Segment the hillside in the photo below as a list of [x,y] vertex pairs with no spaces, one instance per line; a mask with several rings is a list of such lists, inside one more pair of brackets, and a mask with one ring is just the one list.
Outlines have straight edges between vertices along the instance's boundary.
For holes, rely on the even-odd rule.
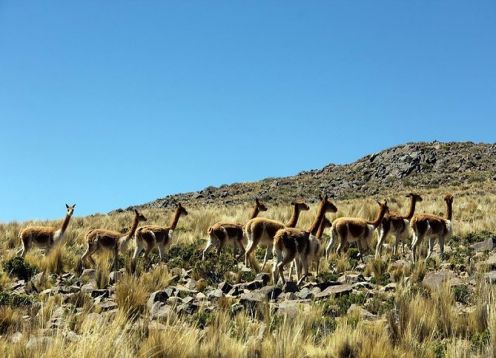
[[254,197],[258,197],[269,203],[286,203],[297,197],[305,198],[309,202],[314,202],[319,193],[326,192],[332,194],[336,199],[357,198],[380,194],[387,191],[413,188],[436,188],[440,186],[479,182],[491,178],[496,179],[496,144],[477,144],[470,142],[452,142],[448,143],[432,142],[430,143],[410,143],[390,148],[377,153],[368,155],[351,164],[341,165],[330,164],[321,169],[302,172],[294,176],[264,179],[258,182],[238,183],[216,187],[211,186],[199,191],[172,195],[138,206],[148,208],[168,208],[178,201],[190,206],[201,206],[206,204],[235,205],[248,201]]

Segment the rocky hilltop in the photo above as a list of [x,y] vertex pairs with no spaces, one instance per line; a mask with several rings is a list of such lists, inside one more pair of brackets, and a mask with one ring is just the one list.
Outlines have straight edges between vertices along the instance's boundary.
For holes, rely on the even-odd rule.
[[410,143],[390,148],[364,157],[351,164],[340,165],[330,164],[321,169],[302,172],[294,176],[275,178],[267,178],[257,182],[237,183],[216,187],[210,186],[200,191],[170,195],[139,206],[144,207],[167,208],[179,201],[191,206],[210,204],[225,205],[236,205],[250,200],[254,197],[258,197],[269,203],[283,203],[291,201],[296,197],[304,198],[309,202],[315,201],[319,193],[328,192],[338,199],[364,197],[392,191],[414,188],[434,188],[447,185],[457,185],[482,181],[489,179],[496,180],[496,144],[478,144],[470,142],[454,142],[444,143],[436,142]]

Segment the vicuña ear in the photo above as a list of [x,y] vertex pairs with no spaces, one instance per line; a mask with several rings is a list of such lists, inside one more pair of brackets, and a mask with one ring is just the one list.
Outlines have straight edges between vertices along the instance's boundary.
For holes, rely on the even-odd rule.
[[69,205],[66,203],[65,205],[68,210],[69,206]]

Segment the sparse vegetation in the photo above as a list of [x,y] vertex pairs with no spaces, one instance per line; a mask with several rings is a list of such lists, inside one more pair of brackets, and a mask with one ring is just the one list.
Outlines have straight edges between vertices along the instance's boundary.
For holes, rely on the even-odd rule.
[[[301,300],[292,293],[281,292],[278,300],[260,303],[240,302],[239,296],[231,297],[225,295],[234,285],[253,281],[256,273],[243,268],[229,250],[201,261],[206,229],[212,222],[223,220],[243,222],[246,217],[246,206],[190,209],[190,213],[180,224],[170,248],[161,263],[153,251],[147,263],[140,257],[135,275],[130,273],[130,252],[121,254],[118,266],[125,269],[113,273],[108,256],[96,257],[97,265],[94,272],[86,272],[84,280],[78,278],[83,269],[76,270],[78,259],[84,250],[83,235],[91,227],[105,227],[122,232],[129,223],[132,213],[128,212],[74,219],[67,232],[68,241],[61,249],[54,248],[51,256],[46,257],[38,250],[32,249],[23,260],[13,256],[18,247],[12,239],[21,226],[15,223],[0,225],[0,249],[4,254],[0,260],[3,269],[0,273],[0,349],[9,356],[28,356],[33,353],[25,347],[32,337],[49,337],[42,351],[48,356],[219,356],[352,356],[356,357],[409,356],[439,357],[460,356],[493,356],[496,352],[496,288],[483,278],[488,268],[483,264],[495,251],[477,252],[469,245],[492,238],[496,229],[496,219],[482,214],[496,210],[496,191],[493,184],[481,189],[477,187],[450,188],[455,194],[455,236],[448,244],[444,261],[436,255],[426,263],[422,259],[413,266],[409,249],[399,258],[392,258],[390,237],[379,260],[367,255],[361,260],[354,245],[339,256],[333,254],[329,262],[322,258],[319,277],[309,279],[318,283],[309,286],[310,298],[328,285],[348,284],[353,287],[348,293],[315,300],[308,298]],[[352,199],[336,201],[340,212],[329,217],[352,215],[373,218],[376,204],[372,200]],[[446,269],[462,280],[451,286],[442,285],[437,289],[430,289],[423,284],[428,273]],[[419,207],[421,211],[439,213],[444,209],[440,198],[445,188],[422,191],[424,200]],[[145,209],[144,214],[151,223],[168,224],[172,212],[165,216],[162,210]],[[266,216],[284,220],[290,215],[288,206],[270,205]],[[31,289],[27,283],[16,286],[19,279],[28,281],[39,272],[44,272],[38,290]],[[154,291],[165,291],[152,315],[148,300]],[[309,212],[302,214],[299,227],[307,227],[315,212],[313,205]],[[225,291],[217,298],[220,283]],[[425,255],[427,242],[420,250]],[[273,263],[269,259],[267,273]],[[251,303],[256,309],[246,309]],[[289,307],[279,306],[285,301]],[[184,291],[176,292],[178,286]]]

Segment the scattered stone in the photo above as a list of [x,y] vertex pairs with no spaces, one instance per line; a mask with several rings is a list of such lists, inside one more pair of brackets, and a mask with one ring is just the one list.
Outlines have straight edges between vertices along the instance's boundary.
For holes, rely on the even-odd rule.
[[222,281],[224,282],[219,283],[218,288],[219,289],[225,294],[226,294],[231,290],[233,286],[227,282],[226,281]]
[[94,269],[84,269],[80,276],[81,281],[82,280],[88,280],[93,281],[91,280],[96,280],[96,270]]
[[327,288],[321,292],[315,295],[315,299],[317,299],[317,300],[335,296],[338,296],[350,293],[353,289],[351,285],[347,284],[342,284],[344,285],[332,286],[331,286]]
[[96,289],[96,285],[95,282],[91,282],[86,284],[81,287],[81,291],[82,293],[86,293],[90,294]]
[[353,313],[358,314],[358,316],[362,319],[369,320],[373,320],[377,318],[377,316],[368,311],[362,307],[358,305],[354,304],[352,304],[349,308],[347,312],[347,314],[351,314]]
[[422,282],[423,286],[431,290],[436,290],[441,288],[444,284],[448,284],[450,287],[460,285],[464,282],[457,276],[455,272],[448,270],[439,270],[441,271],[427,272]]
[[77,342],[81,339],[81,335],[76,334],[74,331],[70,330],[64,332],[64,337],[67,341],[72,342]]
[[486,240],[472,244],[470,246],[475,252],[479,252],[490,251],[496,248],[496,236]]
[[153,306],[151,307],[150,312],[151,319],[167,319],[172,316],[176,314],[175,313],[172,307],[161,302],[155,302]]
[[14,332],[10,337],[10,341],[15,344],[16,343],[18,343],[22,341],[23,335],[21,332]]
[[197,304],[193,303],[184,303],[176,307],[176,312],[179,314],[185,314],[189,315],[193,314],[198,311],[199,307]]
[[147,307],[150,309],[157,302],[166,302],[170,296],[165,290],[159,290],[161,291],[156,291],[151,294],[147,302]]
[[41,292],[43,289],[43,282],[45,278],[45,274],[44,272],[40,272],[32,277],[30,281],[32,288],[37,292]]
[[218,289],[213,290],[209,292],[208,292],[207,296],[209,300],[215,300],[224,297],[224,293],[222,289],[218,288]]
[[396,291],[397,285],[397,284],[392,282],[381,288],[381,291],[387,292]]
[[265,286],[255,292],[259,293],[264,295],[267,300],[273,300],[277,299],[282,292],[281,288],[278,287],[273,285],[269,285],[271,286]]
[[190,290],[195,290],[197,286],[197,281],[191,278],[189,279],[188,279],[185,285],[185,287],[189,289]]
[[95,289],[90,292],[92,298],[100,298],[100,300],[104,298],[106,298],[110,296],[110,294],[109,290],[105,289]]
[[[296,293],[296,296],[300,299],[312,299],[314,296],[314,294],[311,289],[307,287],[303,287],[300,291]],[[320,293],[320,288],[319,291]]]
[[163,324],[162,323],[155,321],[153,321],[148,324],[148,330],[150,331],[155,330],[160,331],[164,331],[168,328]]
[[238,284],[244,287],[245,289],[252,290],[259,289],[264,286],[264,281],[262,280],[253,280],[253,281],[243,284]]
[[116,309],[118,307],[116,302],[110,300],[106,300],[108,301],[100,302],[95,306],[101,310],[101,312],[107,312]]
[[26,349],[28,350],[32,350],[40,352],[46,351],[48,347],[52,344],[54,338],[50,337],[33,337],[31,338],[30,338],[26,345]]
[[491,284],[496,284],[496,271],[492,271],[487,273],[486,274],[485,272],[484,277],[486,281],[487,282]]
[[114,284],[116,283],[123,277],[124,273],[125,272],[119,271],[112,271],[109,275],[109,280],[110,284]]

